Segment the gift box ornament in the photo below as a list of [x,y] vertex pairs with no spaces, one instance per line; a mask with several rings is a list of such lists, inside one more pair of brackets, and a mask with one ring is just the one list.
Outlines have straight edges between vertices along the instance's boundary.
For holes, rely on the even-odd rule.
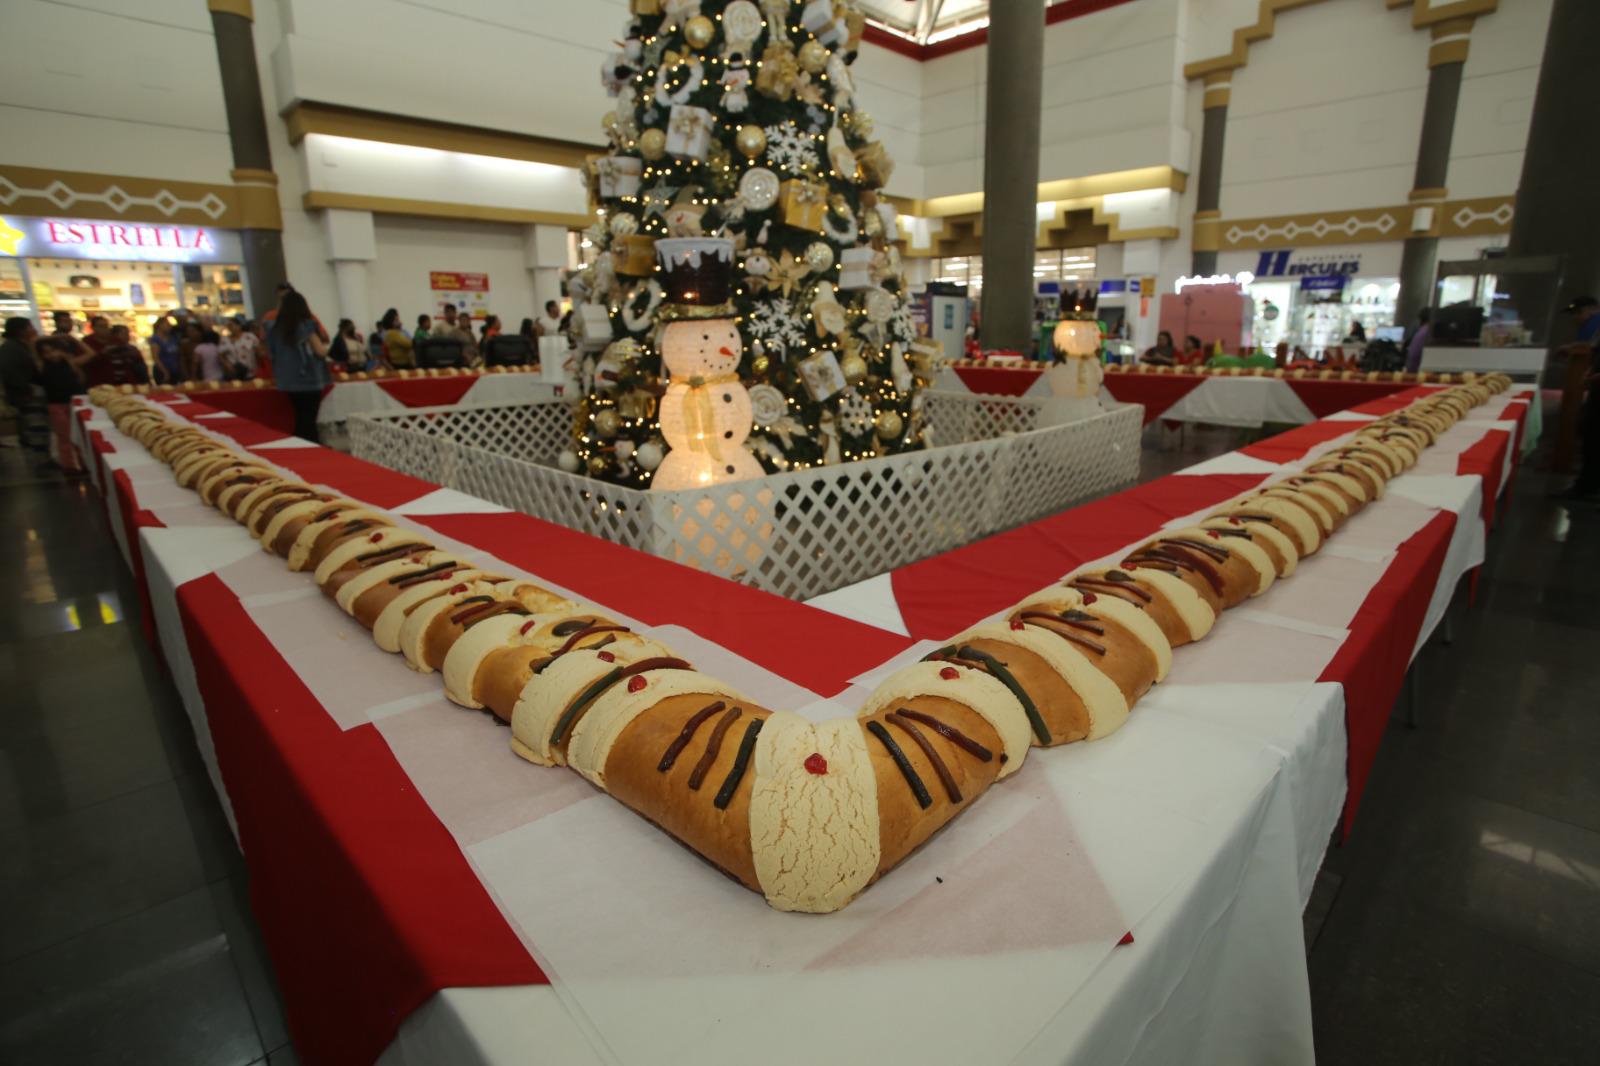
[[894,169],[894,164],[881,142],[872,142],[856,150],[855,157],[860,183],[869,188],[881,188],[886,185]]
[[636,196],[641,186],[643,161],[639,157],[619,156],[603,156],[594,160],[592,165],[598,194],[601,198],[612,198]]
[[785,224],[821,233],[826,207],[826,190],[823,185],[794,179],[782,183],[780,190],[781,217]]
[[835,352],[828,350],[821,350],[800,361],[797,366],[801,379],[813,401],[820,402],[838,393],[848,386]]
[[838,287],[844,291],[857,291],[873,287],[874,283],[872,276],[873,250],[869,247],[854,247],[845,249],[840,254],[840,273]]
[[836,47],[847,42],[849,35],[849,29],[844,19],[837,17],[832,0],[810,0],[802,10],[801,25],[824,44],[830,47]]
[[682,104],[674,104],[671,109],[667,130],[666,152],[681,158],[704,159],[710,144],[710,136],[713,123],[711,113],[703,108]]
[[582,335],[581,346],[585,351],[597,351],[605,348],[612,340],[612,323],[607,306],[596,304],[582,304],[578,309]]
[[616,255],[616,273],[632,277],[648,277],[654,273],[656,261],[654,246],[655,241],[652,237],[640,235],[632,235],[618,242],[622,248]]

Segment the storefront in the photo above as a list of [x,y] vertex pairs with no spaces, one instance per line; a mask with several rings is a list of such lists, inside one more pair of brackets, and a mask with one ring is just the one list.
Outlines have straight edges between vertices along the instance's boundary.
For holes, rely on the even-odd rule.
[[158,316],[180,308],[218,318],[250,313],[239,236],[232,230],[207,227],[77,219],[0,216],[0,312],[41,320],[62,309],[84,320],[100,314],[143,335]]
[[1248,344],[1269,351],[1283,341],[1314,356],[1332,347],[1347,345],[1358,322],[1368,340],[1374,338],[1377,330],[1398,326],[1394,320],[1402,246],[1398,241],[1357,245],[1222,253],[1218,269],[1235,277],[1245,273],[1252,279],[1243,287],[1255,303]]

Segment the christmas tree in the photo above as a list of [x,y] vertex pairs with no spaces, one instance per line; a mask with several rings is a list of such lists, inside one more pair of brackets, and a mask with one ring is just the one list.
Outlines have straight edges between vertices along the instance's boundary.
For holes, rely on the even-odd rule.
[[666,384],[659,348],[663,294],[654,243],[660,238],[723,237],[734,242],[734,283],[726,313],[736,322],[742,344],[736,377],[749,389],[753,425],[747,446],[769,473],[903,452],[926,444],[918,391],[932,377],[931,361],[913,346],[916,335],[897,249],[894,211],[879,193],[893,168],[867,114],[855,107],[851,72],[864,20],[851,4],[828,0],[634,0],[622,50],[607,57],[601,76],[617,107],[602,120],[611,152],[591,160],[586,176],[596,220],[586,235],[600,254],[569,282],[586,392],[576,411],[573,450],[562,457],[564,467],[628,485],[648,487],[667,450],[658,419]]

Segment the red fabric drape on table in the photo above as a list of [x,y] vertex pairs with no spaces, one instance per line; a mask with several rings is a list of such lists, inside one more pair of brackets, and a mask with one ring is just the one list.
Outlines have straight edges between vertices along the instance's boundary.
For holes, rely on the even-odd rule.
[[1388,569],[1351,621],[1347,638],[1318,680],[1341,683],[1345,693],[1347,733],[1347,791],[1342,822],[1343,833],[1350,832],[1363,790],[1408,669],[1412,653],[1441,571],[1458,516],[1442,510],[1401,546]]
[[326,485],[381,508],[394,508],[438,489],[433,483],[395,472],[369,462],[321,447],[294,447],[268,450],[258,454],[276,464],[287,468],[307,482]]
[[382,379],[376,383],[394,398],[409,407],[421,407],[453,404],[458,402],[477,381],[477,375],[463,375],[440,378]]
[[1492,526],[1495,520],[1496,508],[1501,485],[1507,448],[1511,446],[1514,434],[1501,430],[1490,430],[1478,441],[1458,455],[1457,473],[1461,475],[1476,475],[1481,477],[1483,494],[1482,515],[1486,526]]
[[503,560],[648,624],[687,623],[700,635],[822,696],[836,695],[853,678],[906,648],[906,638],[792,601],[521,514],[415,516],[414,521],[484,549]]
[[1347,381],[1312,379],[1298,379],[1285,377],[1285,381],[1315,417],[1319,418],[1406,390],[1413,387],[1403,383],[1389,382]]
[[213,574],[178,589],[179,610],[222,774],[251,872],[252,904],[284,992],[286,1018],[302,1061],[333,1066],[376,1061],[407,1016],[441,988],[546,983],[547,979],[507,923],[452,837],[419,794],[374,726],[340,729],[253,623],[231,590]]
[[164,524],[152,512],[137,507],[131,481],[125,470],[114,471],[116,501],[129,547],[130,563],[139,599],[141,631],[152,648],[165,665],[157,633],[152,603],[149,595],[139,530],[147,527],[164,528]]
[[1135,403],[1144,406],[1143,424],[1147,425],[1208,379],[1198,374],[1144,374],[1119,372],[1107,370],[1104,379],[1105,386],[1113,398],[1124,403]]
[[1167,521],[1220,503],[1259,484],[1263,475],[1170,476],[897,569],[891,575],[894,593],[908,631],[917,639],[942,639],[1045,586],[1051,578],[1154,533]]
[[1022,396],[1042,374],[1041,370],[1029,368],[968,367],[951,367],[969,390],[975,393],[1009,396]]
[[[194,394],[191,398],[194,403],[203,407],[230,413],[277,431],[277,437],[292,434],[294,429],[294,412],[286,394],[274,388],[268,388],[206,391]],[[173,409],[176,414],[191,419],[195,416],[188,409],[190,405],[178,404]],[[152,395],[156,401],[181,397],[177,392]]]

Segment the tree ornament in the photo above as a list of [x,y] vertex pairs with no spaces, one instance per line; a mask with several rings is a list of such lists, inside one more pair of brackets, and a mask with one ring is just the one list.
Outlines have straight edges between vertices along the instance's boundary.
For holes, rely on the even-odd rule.
[[765,137],[768,159],[776,168],[798,175],[810,174],[818,165],[816,142],[812,136],[799,128],[792,120],[765,127]]
[[747,110],[749,105],[748,90],[751,80],[748,62],[743,51],[734,51],[729,56],[720,82],[724,90],[721,100],[721,107],[726,113],[741,114]]
[[751,368],[753,373],[759,376],[765,375],[770,370],[770,357],[764,354],[753,357],[751,361]]
[[735,136],[735,144],[739,151],[749,159],[753,160],[763,153],[767,144],[766,134],[760,126],[749,124],[740,127]]
[[601,436],[606,438],[615,437],[621,427],[621,416],[615,408],[603,408],[593,415],[593,423],[596,433]]
[[618,212],[610,217],[609,224],[610,235],[623,240],[637,233],[639,222],[633,214],[626,212]]
[[606,470],[608,462],[604,455],[594,455],[589,458],[588,463],[588,468],[591,475],[596,476],[602,475]]
[[799,73],[799,69],[793,47],[788,40],[771,39],[762,55],[756,80],[757,91],[780,102],[786,102],[793,97]]
[[832,285],[825,283],[820,286],[812,305],[813,323],[819,336],[844,333],[847,319],[844,309],[838,302]]
[[753,420],[757,425],[768,426],[784,416],[787,411],[787,402],[781,391],[772,385],[763,383],[752,386],[749,390]]
[[859,354],[846,354],[839,362],[840,370],[846,382],[853,386],[859,384],[867,377],[868,367],[864,359]]
[[852,437],[864,436],[874,424],[874,415],[872,405],[856,391],[853,386],[845,390],[838,404],[838,425],[843,433]]
[[704,65],[698,57],[690,56],[674,62],[666,56],[657,73],[656,85],[653,97],[655,102],[662,107],[672,107],[685,104],[699,90],[705,79]]
[[634,459],[643,470],[652,471],[658,468],[665,456],[665,448],[659,440],[651,439],[638,446],[634,454]]
[[849,385],[843,375],[835,352],[822,349],[797,363],[797,370],[812,400],[818,402],[824,401]]
[[879,412],[875,421],[876,430],[879,437],[888,440],[894,440],[900,436],[904,428],[904,421],[902,417],[897,411],[891,409]]
[[829,270],[834,264],[834,253],[831,246],[824,242],[816,241],[807,246],[803,255],[805,262],[812,273],[820,275]]
[[684,26],[684,37],[690,46],[697,49],[704,49],[711,43],[715,35],[715,25],[712,20],[702,15],[697,15],[687,20]]
[[[739,179],[739,200],[750,211],[764,211],[770,209],[777,201],[780,190],[780,181],[774,172],[764,167],[751,167]],[[742,137],[744,129],[751,129],[760,132],[759,127],[749,126],[741,129],[738,134]],[[766,139],[762,133],[763,149]]]
[[828,62],[829,53],[826,47],[813,38],[801,46],[798,55],[798,62],[801,68],[810,73],[815,74],[823,72]]
[[567,450],[560,453],[557,459],[558,466],[562,470],[569,473],[577,473],[581,466],[580,459],[572,450]]
[[656,401],[654,394],[641,390],[634,390],[617,397],[617,409],[624,419],[633,420],[651,419],[655,415]]
[[665,131],[659,128],[652,127],[644,130],[640,135],[637,141],[637,147],[641,154],[646,160],[653,161],[659,160],[665,155],[666,143],[666,136]]
[[741,53],[749,56],[764,26],[762,17],[755,4],[747,0],[732,0],[723,11],[722,26],[725,39],[725,54]]

